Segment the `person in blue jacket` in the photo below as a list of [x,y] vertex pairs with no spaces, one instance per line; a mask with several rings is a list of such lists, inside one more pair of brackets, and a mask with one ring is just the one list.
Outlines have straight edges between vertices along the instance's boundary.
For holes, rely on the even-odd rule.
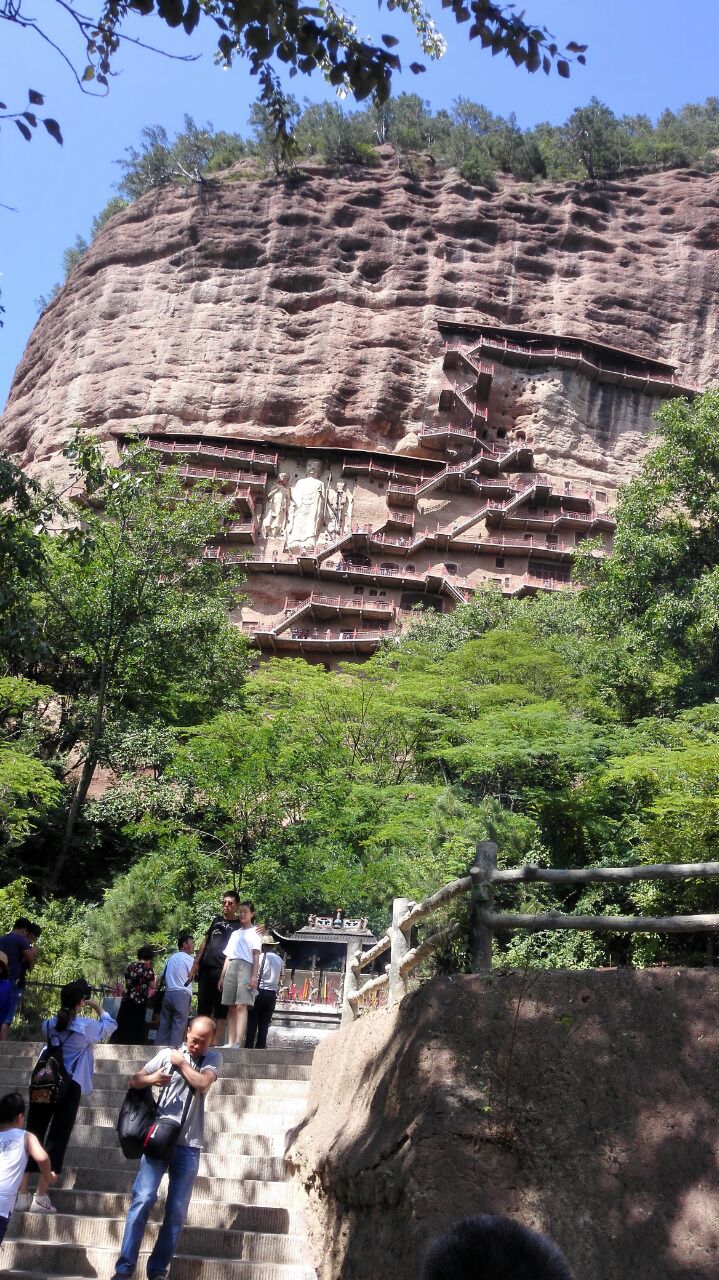
[[[61,1043],[65,1068],[72,1078],[69,1088],[57,1104],[30,1102],[27,1118],[27,1131],[34,1133],[49,1155],[53,1173],[60,1175],[82,1096],[93,1092],[94,1045],[108,1040],[117,1025],[116,1021],[91,998],[91,988],[85,979],[81,978],[61,987],[61,1007],[58,1014],[44,1021],[41,1027],[45,1036]],[[29,1176],[37,1167],[31,1158],[21,1186],[18,1207],[32,1212],[51,1213],[57,1212],[47,1195],[37,1195],[28,1203]],[[83,1009],[92,1010],[98,1017],[90,1018],[79,1016]]]

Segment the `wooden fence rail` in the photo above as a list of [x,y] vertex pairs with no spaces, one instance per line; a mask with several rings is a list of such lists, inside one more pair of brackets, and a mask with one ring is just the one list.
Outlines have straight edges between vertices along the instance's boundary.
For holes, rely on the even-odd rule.
[[[479,843],[470,874],[447,884],[419,904],[403,898],[394,899],[391,925],[386,934],[370,949],[348,957],[345,973],[342,1019],[343,1025],[358,1016],[363,998],[388,987],[388,1007],[396,1005],[406,993],[408,976],[428,955],[462,931],[459,921],[442,927],[413,947],[409,946],[413,927],[462,894],[469,893],[469,931],[472,971],[485,973],[491,969],[494,933],[511,931],[576,930],[600,932],[685,934],[695,932],[719,933],[719,914],[700,914],[668,917],[572,915],[552,910],[535,915],[494,911],[494,885],[535,882],[574,885],[594,883],[624,884],[650,880],[678,881],[719,877],[719,862],[576,869],[551,869],[529,864],[521,868],[499,869],[496,864],[497,845],[489,841]],[[361,973],[389,951],[389,961],[384,972],[360,983]]]

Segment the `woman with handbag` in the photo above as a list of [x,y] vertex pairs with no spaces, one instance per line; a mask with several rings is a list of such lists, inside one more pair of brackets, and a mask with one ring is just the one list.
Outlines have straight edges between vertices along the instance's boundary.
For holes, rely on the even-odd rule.
[[111,1042],[128,1045],[140,1045],[145,1043],[146,1033],[146,1012],[149,998],[154,994],[155,975],[152,965],[154,952],[152,946],[144,945],[138,950],[136,961],[129,963],[125,972],[125,991],[118,1011],[116,1031],[112,1034]]
[[[56,1101],[30,1101],[26,1124],[27,1130],[36,1136],[49,1155],[53,1173],[61,1174],[65,1154],[75,1122],[81,1098],[93,1091],[94,1057],[93,1048],[96,1043],[108,1040],[118,1023],[91,998],[91,988],[85,979],[79,979],[61,987],[61,1007],[57,1015],[43,1022],[42,1028],[50,1046],[60,1044],[63,1073]],[[30,1159],[20,1190],[17,1207],[33,1212],[52,1213],[57,1212],[46,1194],[36,1194],[31,1201],[28,1191],[30,1173],[38,1171],[34,1161]],[[97,1020],[78,1016],[85,1006],[97,1015]]]

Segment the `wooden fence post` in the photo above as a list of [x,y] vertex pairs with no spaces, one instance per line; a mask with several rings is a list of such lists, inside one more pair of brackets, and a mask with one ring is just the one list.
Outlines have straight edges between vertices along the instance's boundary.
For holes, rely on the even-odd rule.
[[[355,1010],[349,999],[356,994],[359,984],[357,975],[352,968],[352,963],[359,953],[357,949],[357,943],[354,939],[346,944],[345,972],[344,976],[341,1027],[353,1021],[356,1016]],[[359,981],[363,981],[360,974]]]
[[388,1008],[392,1008],[398,1004],[406,993],[407,987],[407,982],[400,972],[400,965],[409,949],[409,940],[407,936],[399,926],[399,921],[413,904],[412,900],[407,898],[397,898],[393,900],[392,922],[388,932],[391,940],[389,973],[388,1002]]
[[470,944],[472,972],[490,972],[492,965],[492,955],[493,933],[484,921],[484,914],[493,910],[494,900],[493,875],[496,868],[498,847],[493,841],[483,841],[478,843],[474,861],[470,869],[472,888],[470,907]]

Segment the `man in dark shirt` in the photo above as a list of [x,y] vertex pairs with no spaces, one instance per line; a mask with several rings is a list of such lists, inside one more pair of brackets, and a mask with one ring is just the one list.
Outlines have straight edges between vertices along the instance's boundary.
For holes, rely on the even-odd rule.
[[26,917],[20,917],[15,921],[12,931],[0,938],[0,950],[7,956],[8,966],[8,976],[13,987],[14,997],[5,1016],[5,1020],[0,1029],[0,1041],[6,1041],[10,1025],[20,999],[25,976],[35,963],[37,956],[37,949],[34,942],[40,931]]
[[240,896],[234,889],[223,894],[221,914],[214,917],[196,956],[189,980],[198,979],[198,1016],[213,1017],[217,1025],[213,1044],[221,1045],[224,1040],[226,1011],[222,1003],[222,994],[218,988],[224,960],[224,952],[231,934],[239,927],[238,911]]

